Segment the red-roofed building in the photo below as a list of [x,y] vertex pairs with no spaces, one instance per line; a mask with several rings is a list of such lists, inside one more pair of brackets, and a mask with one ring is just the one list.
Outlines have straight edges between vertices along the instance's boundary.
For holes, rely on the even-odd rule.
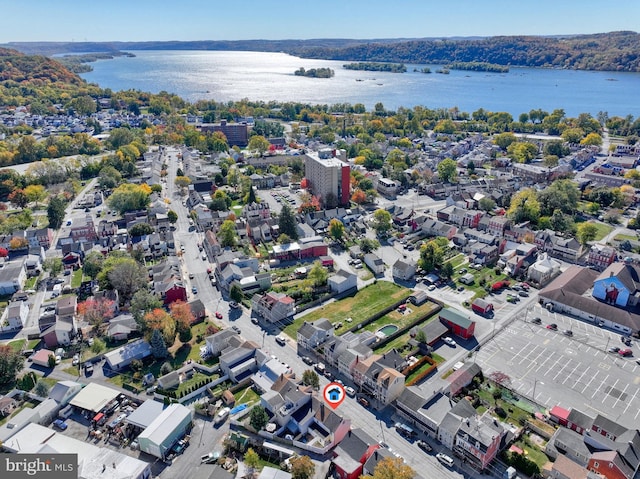
[[560,425],[567,427],[568,423],[568,419],[570,411],[559,406],[554,406],[549,412],[550,419]]
[[294,299],[283,293],[269,292],[263,295],[255,294],[252,298],[252,311],[273,323],[280,321],[292,316],[295,312],[295,303]]
[[41,349],[31,356],[32,363],[44,367],[49,367],[49,357],[54,355],[53,351],[45,349]]

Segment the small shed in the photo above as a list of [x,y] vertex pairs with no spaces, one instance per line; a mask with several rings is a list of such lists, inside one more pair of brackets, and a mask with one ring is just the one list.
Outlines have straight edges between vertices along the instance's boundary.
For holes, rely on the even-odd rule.
[[31,361],[32,359],[33,364],[38,365],[44,367],[49,367],[49,357],[54,355],[53,351],[46,349],[41,349],[31,356]]
[[481,298],[475,298],[471,306],[473,311],[477,313],[482,315],[487,316],[492,314],[494,310],[493,304]]

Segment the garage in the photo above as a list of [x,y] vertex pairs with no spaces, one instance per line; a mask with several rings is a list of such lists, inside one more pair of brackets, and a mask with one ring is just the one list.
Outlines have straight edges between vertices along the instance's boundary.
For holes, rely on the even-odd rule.
[[71,400],[70,404],[82,410],[91,412],[95,415],[102,411],[105,406],[118,397],[120,393],[116,390],[96,383],[90,383],[85,387]]

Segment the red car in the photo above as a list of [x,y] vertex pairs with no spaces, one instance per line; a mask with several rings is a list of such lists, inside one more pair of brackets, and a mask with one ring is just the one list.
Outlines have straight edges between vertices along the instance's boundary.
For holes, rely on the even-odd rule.
[[216,312],[215,315],[217,319],[222,319],[223,317],[221,313],[220,312]]
[[628,357],[633,355],[633,351],[631,349],[627,348],[623,349],[620,349],[617,353],[624,357]]

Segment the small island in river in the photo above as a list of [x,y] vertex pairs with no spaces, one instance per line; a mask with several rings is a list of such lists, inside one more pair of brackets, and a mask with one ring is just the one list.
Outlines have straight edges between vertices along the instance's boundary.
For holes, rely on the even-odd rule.
[[403,73],[407,71],[406,66],[403,64],[383,63],[379,62],[356,62],[354,63],[344,64],[343,68],[350,70],[378,71],[385,72],[399,73]]
[[297,76],[302,76],[316,78],[330,78],[334,76],[334,70],[327,68],[314,68],[307,70],[301,67],[293,73]]

